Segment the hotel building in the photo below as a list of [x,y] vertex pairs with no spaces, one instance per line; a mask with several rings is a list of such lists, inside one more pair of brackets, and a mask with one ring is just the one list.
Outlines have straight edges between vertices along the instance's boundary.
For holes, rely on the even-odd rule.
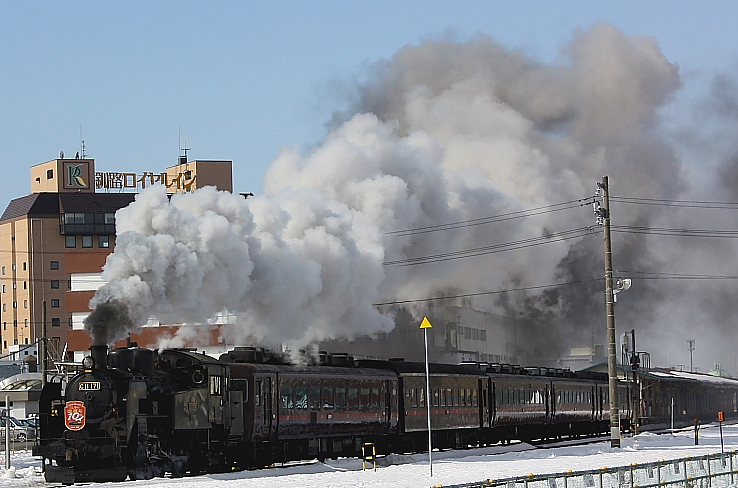
[[[187,161],[186,157],[179,157],[178,164],[160,172],[131,173],[121,172],[96,172],[94,159],[64,159],[62,154],[59,158],[32,167],[30,171],[30,194],[11,201],[0,218],[0,314],[2,325],[0,332],[3,355],[22,360],[25,352],[35,349],[34,344],[44,336],[48,338],[48,356],[54,360],[73,360],[89,349],[90,339],[81,322],[89,313],[89,301],[102,284],[101,273],[107,257],[115,247],[115,212],[131,203],[140,189],[155,184],[166,184],[169,193],[193,191],[199,187],[214,186],[221,190],[232,191],[232,161]],[[157,334],[164,331],[144,328],[141,335],[130,337],[143,345],[151,343]]]

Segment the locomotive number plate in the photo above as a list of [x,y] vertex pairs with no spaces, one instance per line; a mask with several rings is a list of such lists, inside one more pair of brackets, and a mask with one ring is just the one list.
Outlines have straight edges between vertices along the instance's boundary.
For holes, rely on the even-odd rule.
[[81,391],[91,391],[100,390],[100,385],[102,384],[98,381],[94,381],[90,382],[80,382],[78,386],[78,390]]

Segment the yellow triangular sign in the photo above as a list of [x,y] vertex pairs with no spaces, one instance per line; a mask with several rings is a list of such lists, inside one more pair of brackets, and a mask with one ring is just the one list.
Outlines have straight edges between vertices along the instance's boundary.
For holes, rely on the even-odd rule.
[[420,326],[421,329],[432,328],[432,326],[430,322],[427,317],[424,317],[424,318]]

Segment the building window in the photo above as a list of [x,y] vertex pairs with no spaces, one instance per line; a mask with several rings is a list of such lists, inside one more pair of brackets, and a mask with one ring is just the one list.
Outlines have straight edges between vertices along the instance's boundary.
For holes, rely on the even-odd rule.
[[27,288],[27,283],[25,280],[23,283],[23,289],[26,290]]
[[3,322],[3,330],[7,330],[7,322]]
[[50,264],[50,269],[53,270],[59,270],[59,261],[51,261]]
[[49,169],[48,171],[47,169],[46,176],[47,180],[53,179],[53,169]]
[[59,280],[51,280],[51,288],[54,289],[59,289]]
[[75,248],[76,246],[76,236],[74,235],[66,235],[65,238],[65,244],[66,248]]
[[24,322],[24,328],[28,328],[28,319],[25,319]]
[[58,299],[51,299],[51,307],[54,308],[59,308],[60,304],[60,300]]
[[6,293],[6,285],[2,285],[2,293]]
[[13,308],[17,308],[17,301],[13,301]]
[[12,264],[12,271],[16,271],[16,264],[14,264],[16,263]]
[[24,308],[28,308],[28,300],[24,300]]
[[4,266],[2,266],[2,275],[5,275],[6,273],[6,267]]
[[82,238],[82,247],[85,248],[92,248],[93,246],[93,237],[88,235],[83,235]]
[[27,262],[23,262],[23,269],[24,271],[27,270]]
[[13,285],[13,289],[17,289],[17,283],[15,282],[11,285]]
[[73,326],[73,318],[70,316],[68,320],[68,324],[71,329]]
[[6,312],[7,310],[7,304],[5,303],[3,303],[3,312]]
[[59,327],[60,325],[60,318],[53,318],[52,317],[51,322],[52,327]]
[[100,235],[99,238],[99,247],[102,248],[109,248],[110,242],[109,240],[110,236],[106,235]]

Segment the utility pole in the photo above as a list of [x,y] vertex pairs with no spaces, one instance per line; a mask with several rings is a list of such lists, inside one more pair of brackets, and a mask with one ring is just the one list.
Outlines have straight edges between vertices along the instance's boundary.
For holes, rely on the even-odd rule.
[[618,378],[614,307],[613,274],[610,224],[609,191],[608,176],[603,176],[602,182],[597,185],[602,190],[603,202],[602,207],[594,209],[598,217],[597,222],[604,226],[605,267],[605,285],[607,325],[609,393],[610,413],[611,447],[620,447],[620,430],[617,391]]

